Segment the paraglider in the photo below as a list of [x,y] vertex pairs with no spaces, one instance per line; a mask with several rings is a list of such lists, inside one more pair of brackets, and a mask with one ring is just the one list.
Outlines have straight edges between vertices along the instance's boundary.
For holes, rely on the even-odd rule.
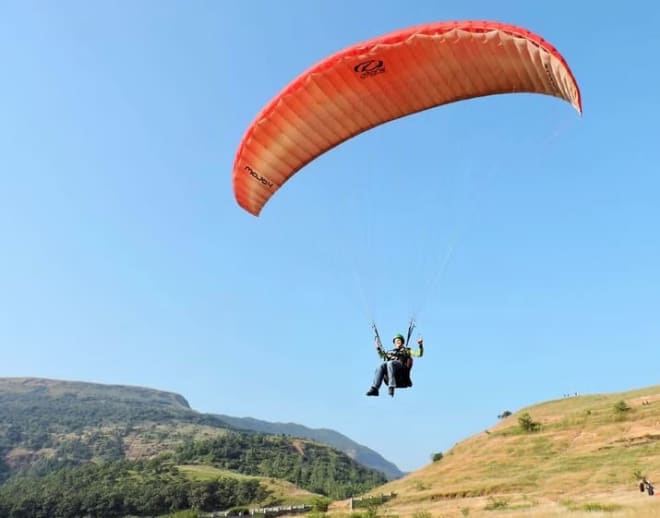
[[414,328],[414,322],[411,321],[408,331],[408,339],[401,334],[396,334],[393,338],[394,349],[386,351],[383,346],[375,322],[372,327],[375,335],[374,340],[377,352],[383,363],[378,366],[374,374],[374,379],[371,386],[365,395],[370,396],[378,396],[380,387],[384,383],[388,388],[388,394],[393,397],[396,388],[407,388],[412,387],[411,372],[413,364],[413,357],[422,357],[424,353],[424,342],[422,338],[417,339],[417,343],[419,348],[415,351],[406,345],[411,335]]
[[[299,75],[267,104],[248,127],[238,147],[233,166],[233,189],[237,204],[256,217],[277,191],[299,171],[328,150],[357,135],[387,122],[446,104],[490,95],[530,93],[552,96],[567,102],[581,115],[582,103],[579,87],[565,59],[554,47],[540,36],[514,25],[490,21],[456,21],[430,23],[407,28],[352,45],[323,59]],[[409,368],[388,368],[388,362],[405,363],[393,353],[391,358],[379,347],[387,363],[377,371],[376,381],[399,376],[398,383],[388,384],[392,396],[395,387],[411,386]],[[408,350],[409,335],[396,349]],[[372,387],[367,395],[377,395],[377,387]]]

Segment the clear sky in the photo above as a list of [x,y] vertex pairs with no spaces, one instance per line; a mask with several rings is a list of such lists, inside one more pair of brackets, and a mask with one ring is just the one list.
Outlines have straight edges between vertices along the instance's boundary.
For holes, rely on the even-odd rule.
[[[181,393],[196,410],[334,429],[375,450],[407,471],[429,463],[431,455],[495,424],[499,413],[568,394],[613,392],[657,384],[660,343],[660,140],[659,7],[652,2],[592,5],[584,2],[428,1],[79,1],[38,2],[20,0],[0,4],[0,376],[29,376],[144,386]],[[379,127],[325,154],[289,182],[256,218],[237,207],[230,184],[233,159],[242,135],[262,106],[295,76],[329,54],[357,42],[415,24],[456,19],[487,19],[520,25],[543,36],[566,57],[582,89],[584,114],[581,118],[567,103],[546,96],[499,96],[449,105]],[[365,397],[377,362],[370,323],[375,319],[386,342],[415,315],[427,349],[413,370],[414,388],[379,398]]]

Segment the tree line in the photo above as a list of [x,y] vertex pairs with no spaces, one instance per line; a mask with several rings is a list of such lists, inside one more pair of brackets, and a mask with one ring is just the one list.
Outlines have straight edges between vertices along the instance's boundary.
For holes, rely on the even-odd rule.
[[266,498],[268,494],[256,479],[218,478],[206,481],[194,481],[188,478],[163,458],[149,461],[114,461],[99,465],[92,463],[80,466],[64,468],[42,477],[24,476],[14,478],[0,487],[0,516],[7,518],[76,518],[82,516],[93,518],[120,518],[128,515],[137,516],[156,516],[179,510],[193,509],[203,511],[210,511],[248,504]]

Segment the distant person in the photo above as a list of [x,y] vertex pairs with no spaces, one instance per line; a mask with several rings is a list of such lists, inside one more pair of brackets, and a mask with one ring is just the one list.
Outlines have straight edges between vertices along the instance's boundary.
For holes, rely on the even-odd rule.
[[654,494],[654,487],[652,483],[645,477],[644,476],[640,482],[639,481],[639,486],[640,492],[644,492],[646,490],[649,496],[653,496]]
[[388,386],[388,392],[390,396],[394,396],[395,388],[405,388],[413,386],[410,377],[410,372],[413,361],[412,357],[422,357],[424,352],[423,343],[423,339],[419,338],[417,342],[419,349],[413,350],[405,346],[405,339],[403,335],[398,334],[393,337],[394,349],[387,351],[383,349],[380,339],[376,335],[375,342],[378,355],[385,361],[375,370],[374,379],[372,385],[366,394],[368,396],[378,396],[380,387],[385,382]]

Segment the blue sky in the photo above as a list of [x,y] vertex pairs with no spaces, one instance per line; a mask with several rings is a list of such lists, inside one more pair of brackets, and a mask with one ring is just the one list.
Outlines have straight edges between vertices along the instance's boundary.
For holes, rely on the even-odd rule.
[[[145,386],[182,393],[196,410],[335,429],[382,454],[405,471],[430,463],[430,455],[495,424],[499,413],[572,393],[614,392],[657,384],[657,353],[660,340],[659,136],[658,67],[660,7],[641,2],[595,9],[572,2],[419,1],[415,2],[286,1],[3,2],[0,8],[0,234],[0,376],[30,376]],[[566,57],[582,89],[584,116],[578,116],[567,103],[543,96],[501,96],[454,104],[396,121],[359,136],[317,159],[286,185],[255,219],[236,205],[231,188],[232,160],[244,131],[264,104],[302,71],[329,54],[357,42],[413,24],[454,19],[488,19],[520,25],[545,37]],[[375,319],[385,339],[404,330],[413,311],[428,349],[413,370],[414,389],[399,391],[394,399],[365,397],[378,360],[372,345],[371,320]]]

